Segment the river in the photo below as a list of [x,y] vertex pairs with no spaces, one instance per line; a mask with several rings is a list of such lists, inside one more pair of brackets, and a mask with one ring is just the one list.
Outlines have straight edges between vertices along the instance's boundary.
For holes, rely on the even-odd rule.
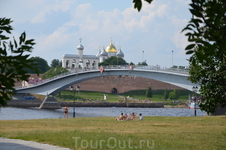
[[[115,117],[120,115],[120,113],[125,113],[129,114],[133,112],[137,114],[142,113],[144,117],[147,116],[183,116],[187,117],[190,116],[194,116],[194,109],[182,108],[139,108],[117,107],[75,107],[75,113],[76,111],[75,117],[105,117],[103,116]],[[0,120],[15,120],[34,119],[55,118],[63,118],[64,114],[62,109],[50,110],[41,109],[35,108],[24,108],[4,107],[0,107]],[[197,116],[205,116],[206,114],[207,113],[200,111],[202,110],[197,109]],[[69,113],[68,117],[72,119],[73,113],[73,107],[69,107]]]

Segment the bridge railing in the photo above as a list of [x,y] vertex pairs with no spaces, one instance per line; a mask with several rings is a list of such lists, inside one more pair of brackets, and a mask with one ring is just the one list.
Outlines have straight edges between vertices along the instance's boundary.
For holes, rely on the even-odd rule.
[[[159,71],[170,72],[177,73],[188,74],[188,70],[186,69],[172,68],[168,68],[164,67],[162,68],[159,66],[149,66],[131,65],[111,65],[109,66],[103,66],[103,69],[106,70],[119,69],[123,70],[127,69],[132,71],[133,70],[154,70]],[[57,79],[73,74],[77,74],[82,72],[95,71],[99,70],[99,68],[86,68],[84,69],[69,69],[70,71],[66,73],[63,73],[59,75],[52,77],[48,79],[44,79],[33,84],[28,86],[19,86],[15,87],[16,90],[25,88],[32,87],[47,83],[48,82],[50,82],[56,79]]]
[[157,70],[167,72],[172,72],[177,73],[188,74],[189,70],[185,68],[186,69],[178,68],[172,68],[172,67],[170,68],[157,66],[157,65],[155,66],[151,65],[153,66],[149,66],[133,65],[112,65],[108,66],[103,66],[103,68],[108,70],[109,69],[121,69],[136,70]]

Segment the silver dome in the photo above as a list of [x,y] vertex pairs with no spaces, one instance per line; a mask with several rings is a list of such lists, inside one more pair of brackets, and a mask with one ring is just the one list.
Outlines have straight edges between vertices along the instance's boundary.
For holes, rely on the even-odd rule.
[[82,44],[80,43],[77,47],[78,50],[83,50],[84,48]]
[[108,54],[105,50],[104,47],[99,55],[100,56],[108,56]]
[[124,53],[120,50],[122,49],[120,47],[118,51],[116,54],[117,57],[124,57]]

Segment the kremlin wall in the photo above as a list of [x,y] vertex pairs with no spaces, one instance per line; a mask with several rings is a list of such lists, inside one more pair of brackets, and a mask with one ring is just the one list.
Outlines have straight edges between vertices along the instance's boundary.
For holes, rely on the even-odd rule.
[[[185,89],[166,83],[150,79],[140,77],[126,76],[107,76],[109,77],[104,77],[96,78],[85,81],[78,84],[76,85],[80,86],[80,90],[85,91],[96,91],[108,93],[122,93],[134,90],[145,90],[149,87],[151,87],[153,91],[154,90],[166,90],[164,89],[172,90],[176,89],[181,90],[185,90]],[[74,87],[75,88],[76,84]]]

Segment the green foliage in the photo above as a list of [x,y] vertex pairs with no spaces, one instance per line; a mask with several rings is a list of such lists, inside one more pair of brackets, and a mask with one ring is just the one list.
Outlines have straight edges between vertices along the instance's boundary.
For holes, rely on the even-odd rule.
[[169,91],[166,89],[165,89],[164,94],[164,98],[166,101],[169,97]]
[[146,97],[151,98],[152,98],[153,95],[151,87],[147,87],[149,88],[146,90]]
[[[46,60],[42,58],[38,57],[31,57],[30,59],[34,61],[32,62],[35,62],[38,66],[39,70],[40,68],[40,73],[43,73],[49,70],[50,68]],[[32,71],[31,73],[33,73]]]
[[174,100],[175,95],[174,92],[170,92],[169,94],[169,98],[170,100]]
[[61,61],[57,59],[54,59],[51,61],[51,65],[50,66],[54,68],[54,67],[59,66],[61,67],[62,65],[61,66]]
[[185,66],[180,66],[177,68],[181,69],[185,69]]
[[101,66],[115,65],[128,65],[128,64],[123,58],[119,57],[117,57],[113,56],[109,58],[104,60],[102,63],[99,63],[99,67],[100,66],[103,65]]
[[226,41],[226,14],[225,16],[226,8],[226,0],[221,0],[203,1],[193,0],[190,5],[191,7],[190,11],[193,17],[187,26],[182,31],[187,31],[186,35],[188,38],[188,40],[191,44],[186,47],[187,54],[192,54],[189,60],[190,64],[190,69],[189,71],[190,75],[189,79],[194,83],[200,84],[200,88],[199,91],[202,98],[200,108],[208,113],[213,113],[218,104],[222,107],[226,107],[226,93],[225,95],[226,87],[225,85],[226,81]]
[[169,93],[169,99],[174,100],[178,100],[179,96],[178,90],[176,89],[174,89],[174,91]]
[[[32,63],[35,64],[37,68],[38,68],[40,73],[43,73],[50,69],[50,67],[48,65],[47,61],[45,59],[38,57],[31,57],[30,60],[34,62]],[[29,73],[35,73],[33,70],[29,69],[24,69]]]
[[178,90],[177,89],[173,89],[175,90],[173,91],[174,93],[174,97],[175,95],[174,99],[177,100],[178,100],[179,96]]
[[130,62],[129,65],[136,65],[132,62]]
[[[142,6],[142,0],[133,0],[134,6],[134,8],[138,10],[139,12],[141,10]],[[154,0],[145,0],[146,2],[150,3]]]
[[136,65],[147,66],[149,65],[147,64],[146,61],[142,62],[140,62]]
[[42,78],[45,79],[51,78],[51,77],[59,75],[63,73],[69,72],[67,69],[59,66],[54,67],[56,68],[53,67],[43,74]]
[[27,73],[27,69],[33,70],[34,72],[38,74],[37,64],[34,63],[32,59],[28,59],[29,56],[32,51],[34,43],[34,39],[27,40],[26,37],[26,33],[24,32],[20,35],[18,43],[15,39],[16,38],[10,39],[11,33],[13,29],[11,25],[12,21],[11,19],[5,18],[0,18],[0,67],[1,65],[0,72],[0,103],[4,106],[8,105],[7,104],[7,100],[10,100],[14,90],[14,86],[15,82],[24,80],[27,81],[29,76]]
[[178,68],[178,66],[174,66],[176,65],[172,66],[172,68]]

